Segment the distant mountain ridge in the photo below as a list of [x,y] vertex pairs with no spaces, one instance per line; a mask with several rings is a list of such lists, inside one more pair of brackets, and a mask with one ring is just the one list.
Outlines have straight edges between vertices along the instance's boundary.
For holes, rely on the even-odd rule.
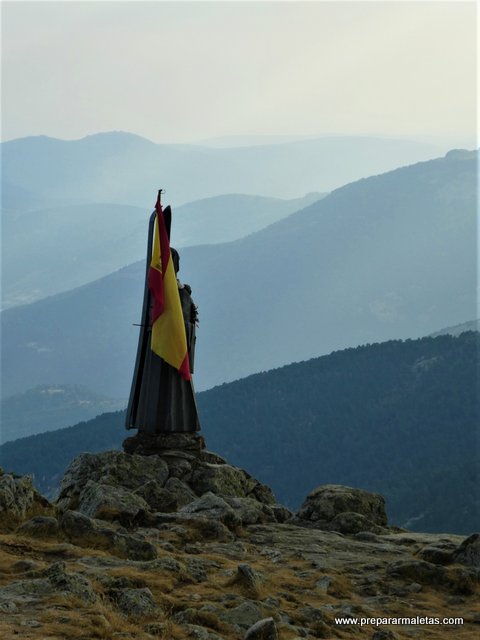
[[[137,260],[145,259],[148,222],[154,204],[148,209],[124,205],[90,203],[69,205],[24,212],[12,212],[3,215],[2,224],[3,243],[2,250],[2,308],[28,303],[91,282]],[[173,209],[174,219],[172,241],[177,248],[189,245],[232,241],[256,231],[320,199],[323,194],[309,194],[302,198],[287,200],[235,194],[229,194],[187,204]]]
[[445,328],[430,334],[430,337],[436,337],[447,334],[450,335],[457,336],[467,331],[480,331],[480,319],[476,319],[478,320],[473,320],[453,326]]
[[[479,333],[467,332],[457,337],[445,336],[367,345],[258,374],[197,394],[203,432],[209,448],[218,452],[271,486],[281,502],[296,508],[307,491],[322,483],[344,484],[382,493],[386,497],[391,522],[416,530],[470,533],[476,529],[480,515],[480,501],[478,493],[479,467],[476,451],[478,416],[477,390]],[[89,422],[5,444],[0,449],[2,467],[33,475],[42,492],[53,492],[68,463],[80,452],[118,448],[128,434],[124,429],[124,412],[103,415]]]
[[126,406],[126,400],[112,399],[98,394],[84,387],[63,385],[40,385],[25,392],[2,400],[1,405],[0,444],[41,432],[56,430],[94,417],[106,412],[118,410]]
[[137,135],[123,132],[107,132],[72,141],[60,140],[43,136],[25,138],[2,143],[2,182],[38,193],[42,197],[79,203],[94,202],[150,207],[152,195],[160,187],[165,187],[170,204],[177,206],[190,201],[227,193],[244,193],[283,198],[294,198],[310,192],[326,192],[354,180],[438,155],[438,147],[411,140],[350,136],[327,137],[258,146],[218,149],[193,145],[174,145],[156,144]]
[[[456,325],[476,315],[476,246],[477,161],[449,157],[415,165],[353,183],[337,190],[307,208],[245,238],[230,243],[186,248],[181,253],[180,279],[190,284],[200,313],[195,381],[198,390],[254,373],[357,344],[426,335],[442,326]],[[145,273],[145,262],[140,262],[84,287],[20,308],[4,311],[1,316],[3,331],[3,393],[8,396],[39,384],[61,380],[66,384],[83,384],[115,398],[128,396],[136,348],[137,331],[132,325],[139,322]]]

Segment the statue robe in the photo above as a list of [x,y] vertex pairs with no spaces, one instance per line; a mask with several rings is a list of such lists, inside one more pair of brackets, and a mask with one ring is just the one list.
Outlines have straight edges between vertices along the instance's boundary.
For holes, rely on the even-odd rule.
[[[153,434],[181,432],[194,432],[200,429],[198,414],[192,381],[183,379],[177,370],[166,362],[151,350],[151,328],[147,328],[146,337],[147,342],[144,357],[136,374],[140,379],[133,384],[139,385],[138,400],[129,409],[127,428],[136,428],[141,431]],[[195,331],[197,312],[191,296],[191,287],[179,284],[179,291],[186,332],[190,369],[192,374],[194,367]]]

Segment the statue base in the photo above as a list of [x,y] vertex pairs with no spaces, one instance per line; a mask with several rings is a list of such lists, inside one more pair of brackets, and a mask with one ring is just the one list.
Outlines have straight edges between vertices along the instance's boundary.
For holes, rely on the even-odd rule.
[[195,432],[169,432],[152,434],[140,430],[136,435],[125,439],[122,445],[126,454],[152,455],[159,454],[166,451],[176,450],[185,451],[194,455],[200,455],[200,453],[205,447],[205,442],[203,437]]

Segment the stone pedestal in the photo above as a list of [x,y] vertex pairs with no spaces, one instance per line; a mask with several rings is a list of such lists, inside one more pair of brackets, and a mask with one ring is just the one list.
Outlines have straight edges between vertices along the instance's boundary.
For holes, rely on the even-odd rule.
[[166,451],[185,451],[193,455],[200,455],[200,453],[205,447],[205,442],[203,437],[196,432],[188,433],[181,432],[175,433],[152,434],[140,431],[135,436],[125,439],[122,446],[125,453],[143,455],[156,455],[161,454]]

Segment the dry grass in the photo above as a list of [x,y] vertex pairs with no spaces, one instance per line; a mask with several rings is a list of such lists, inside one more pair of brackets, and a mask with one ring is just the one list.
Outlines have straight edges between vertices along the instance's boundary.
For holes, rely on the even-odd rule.
[[[60,540],[44,540],[7,534],[0,535],[0,585],[4,586],[12,581],[33,577],[33,573],[13,570],[14,563],[20,560],[35,560],[37,575],[55,560],[64,559],[68,572],[81,572],[90,579],[99,599],[93,606],[77,598],[54,595],[42,601],[19,607],[19,611],[1,615],[0,623],[0,640],[109,640],[114,637],[135,640],[158,638],[165,640],[185,640],[187,631],[174,620],[175,613],[189,609],[188,622],[208,628],[227,640],[241,639],[243,635],[235,632],[210,611],[199,611],[203,605],[209,604],[222,609],[237,606],[240,598],[245,597],[256,602],[265,616],[272,615],[276,618],[281,640],[289,640],[299,636],[292,629],[278,621],[278,612],[273,605],[264,606],[263,602],[269,597],[278,600],[278,609],[291,618],[293,625],[308,626],[312,638],[349,638],[353,636],[370,640],[374,631],[374,627],[335,627],[333,613],[322,611],[321,619],[309,620],[305,608],[317,608],[330,604],[336,606],[347,603],[366,616],[411,616],[422,615],[446,617],[462,616],[462,611],[480,612],[480,607],[474,593],[478,589],[458,567],[449,568],[450,586],[439,588],[424,586],[420,593],[393,600],[386,605],[370,604],[371,610],[365,609],[365,597],[357,593],[349,575],[342,571],[330,571],[331,582],[326,593],[315,588],[321,573],[312,569],[310,562],[295,555],[286,556],[283,564],[270,561],[245,540],[248,554],[242,561],[216,553],[208,553],[208,541],[205,541],[205,554],[189,555],[180,550],[181,543],[175,540],[178,551],[171,555],[184,566],[189,558],[206,561],[206,581],[195,582],[186,571],[150,570],[130,564],[113,568],[88,567],[77,561],[83,556],[109,557],[109,552],[66,545]],[[104,578],[122,579],[134,586],[150,588],[162,614],[135,620],[126,618],[109,598]],[[417,636],[429,640],[476,640],[479,626],[470,624],[463,627],[427,626],[419,628]],[[248,563],[255,571],[265,577],[252,588],[238,579],[237,567],[240,562]],[[409,631],[396,625],[380,629],[391,629],[401,639],[412,638]],[[30,620],[37,620],[41,627],[24,626]],[[211,569],[207,562],[217,563]],[[200,533],[196,528],[192,535],[196,536]],[[226,600],[227,595],[238,597]]]

